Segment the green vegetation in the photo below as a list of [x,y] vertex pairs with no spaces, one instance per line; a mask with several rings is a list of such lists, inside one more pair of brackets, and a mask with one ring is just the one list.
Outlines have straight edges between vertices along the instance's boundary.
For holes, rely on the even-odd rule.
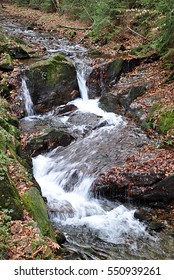
[[1,211],[0,209],[0,260],[3,260],[8,258],[8,250],[9,242],[11,241],[10,234],[10,225],[11,217],[9,211],[10,210],[6,210],[2,209]]
[[[137,32],[138,32],[143,36],[148,37],[151,43],[151,47],[156,48],[162,55],[167,53],[169,49],[173,49],[174,43],[174,21],[173,0],[164,1],[164,0],[155,1],[147,0],[139,0],[141,1],[134,0],[128,1],[120,0],[116,1],[112,0],[63,0],[59,1],[53,0],[13,0],[19,5],[26,5],[33,8],[43,9],[48,12],[57,11],[61,14],[65,13],[69,15],[71,18],[78,19],[85,21],[92,25],[92,31],[88,35],[92,37],[96,41],[101,39],[104,33],[105,35],[105,43],[119,34],[124,37],[123,27],[127,24]],[[132,22],[131,13],[125,14],[125,12],[129,9],[133,9],[134,13],[134,18]]]
[[166,133],[171,130],[174,129],[174,109],[170,110],[164,110],[159,116],[158,121],[158,125],[159,129],[162,133]]
[[42,234],[53,238],[54,240],[55,238],[54,234],[49,220],[48,213],[46,209],[44,201],[39,192],[35,187],[33,187],[23,195],[23,201],[26,208],[29,212],[30,214],[37,223],[40,230]]
[[153,129],[157,131],[159,134],[163,136],[162,138],[163,140],[161,144],[161,146],[174,146],[174,109],[167,109],[167,107],[163,107],[158,103],[157,103],[153,105],[150,111],[149,115],[147,119],[147,126],[149,126]]
[[152,107],[149,114],[148,118],[148,122],[151,127],[152,125],[152,128],[163,134],[167,134],[170,131],[174,129],[174,109],[168,109],[164,107],[158,103],[155,103]]

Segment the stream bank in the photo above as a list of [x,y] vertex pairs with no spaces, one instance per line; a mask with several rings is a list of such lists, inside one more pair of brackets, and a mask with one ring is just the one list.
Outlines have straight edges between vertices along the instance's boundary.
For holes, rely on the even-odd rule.
[[[116,151],[112,151],[112,154],[116,153]],[[146,143],[142,144],[140,142],[140,146],[145,144]],[[150,150],[149,156],[151,156],[151,152]],[[106,164],[106,169],[104,170],[105,172],[107,168],[108,168]],[[96,171],[99,172],[100,168],[100,167],[99,165],[99,170]],[[128,138],[126,136],[123,138]],[[113,162],[112,166],[114,164],[114,160]],[[140,141],[139,140],[137,137],[138,140],[136,141]],[[169,157],[166,158],[171,159]],[[172,167],[172,163],[171,161],[171,165]],[[93,119],[92,124],[94,121]],[[139,153],[140,155],[140,150]],[[117,159],[112,159],[115,160]],[[114,144],[113,146],[115,146]],[[146,147],[146,145],[144,146]],[[96,121],[96,123],[97,123],[97,122]],[[91,124],[90,123],[90,125],[91,125]],[[98,126],[98,125],[97,124],[97,126]],[[137,133],[137,132],[136,131],[136,133]],[[136,134],[135,133],[135,135],[136,135]],[[136,140],[136,137],[135,138]],[[146,141],[147,141],[147,140],[146,139]],[[149,141],[148,140],[148,142],[149,142]],[[123,143],[124,143],[124,142],[123,141]],[[136,143],[136,142],[135,141],[135,143]],[[137,144],[136,145],[137,147]],[[115,147],[115,149],[116,149],[116,148]],[[146,148],[146,149],[147,149],[148,148]],[[169,152],[170,154],[170,151]],[[123,153],[124,155],[124,152]],[[154,151],[154,153],[155,153],[155,152]],[[164,154],[165,154],[165,153],[164,152]],[[143,153],[143,155],[144,155],[144,154]],[[169,161],[168,160],[168,162],[169,162]],[[147,164],[147,166],[148,166],[148,165]],[[135,166],[134,165],[134,167],[135,167]],[[167,170],[167,172],[168,172],[168,171]],[[76,176],[75,177],[76,179]],[[172,208],[171,207],[171,209],[172,209]],[[120,210],[121,212],[121,209]],[[155,218],[155,215],[154,216]],[[87,233],[88,233],[88,232],[87,231]],[[69,234],[70,234],[70,233],[69,232]],[[124,251],[124,250],[123,249],[123,251]],[[122,254],[122,256],[123,256],[123,255]]]

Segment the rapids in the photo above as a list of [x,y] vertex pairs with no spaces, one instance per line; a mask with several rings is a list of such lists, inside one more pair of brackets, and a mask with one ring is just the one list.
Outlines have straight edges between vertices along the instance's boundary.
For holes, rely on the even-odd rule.
[[[173,241],[172,237],[165,236],[165,233],[155,234],[148,232],[145,225],[134,218],[134,213],[136,208],[128,203],[124,205],[117,201],[109,201],[103,198],[94,198],[91,192],[91,187],[98,173],[106,170],[116,164],[121,164],[127,152],[133,152],[137,147],[138,143],[148,141],[147,137],[134,125],[127,123],[122,116],[115,115],[114,113],[108,113],[102,110],[98,106],[98,99],[88,99],[88,89],[86,86],[86,79],[91,70],[91,59],[89,59],[87,50],[79,45],[74,45],[64,38],[58,38],[48,33],[43,33],[32,30],[27,30],[19,24],[8,23],[4,22],[1,26],[9,33],[15,35],[23,34],[25,40],[40,44],[46,48],[47,52],[46,58],[59,52],[68,57],[74,64],[77,70],[77,77],[81,94],[81,98],[72,101],[71,104],[77,105],[78,111],[74,114],[78,114],[75,122],[72,121],[74,115],[62,117],[56,116],[51,112],[45,115],[34,115],[34,112],[29,92],[24,77],[22,81],[22,93],[25,98],[27,116],[24,121],[32,123],[35,120],[39,121],[46,120],[62,123],[68,127],[79,132],[79,137],[67,147],[59,147],[45,154],[41,154],[32,159],[33,165],[33,173],[41,188],[43,196],[46,197],[47,201],[50,218],[54,226],[63,231],[66,237],[66,241],[63,246],[66,248],[68,253],[63,257],[66,259],[167,259],[172,258],[173,254],[172,247]],[[85,115],[90,120],[91,115],[95,115],[97,124],[92,128],[93,118],[90,122],[91,128],[80,118]]]

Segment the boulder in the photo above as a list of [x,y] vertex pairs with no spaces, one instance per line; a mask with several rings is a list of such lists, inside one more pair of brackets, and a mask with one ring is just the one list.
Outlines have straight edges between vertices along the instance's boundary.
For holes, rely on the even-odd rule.
[[54,115],[59,115],[63,116],[71,114],[71,112],[78,110],[76,109],[78,108],[74,105],[72,104],[69,104],[65,105],[58,107],[54,110]]
[[34,106],[34,110],[38,113],[42,113],[50,110],[56,106],[65,104],[77,97],[79,97],[78,85],[76,75],[76,71],[74,65],[61,54],[58,54],[48,59],[43,61],[37,62],[31,66],[29,70],[27,70],[25,74],[27,78],[27,84]]
[[130,108],[130,104],[138,97],[144,95],[146,91],[146,87],[144,86],[134,86],[130,88],[130,89],[116,93],[117,92],[111,92],[104,94],[103,95],[100,99],[99,102],[99,107],[106,111],[124,115]]
[[15,220],[22,219],[23,213],[22,205],[20,199],[18,191],[13,182],[8,174],[8,172],[3,171],[4,166],[4,162],[2,166],[0,164],[0,208],[4,209],[13,210],[11,211],[10,212],[10,216]]
[[30,58],[30,56],[28,52],[26,51],[24,47],[20,46],[14,46],[10,47],[9,45],[8,51],[10,55],[13,59],[25,59]]
[[170,202],[174,200],[174,175],[171,175],[166,178],[150,186],[148,185],[143,191],[136,188],[132,189],[132,190],[130,193],[131,198],[134,200],[139,200],[144,201],[150,205],[151,206],[158,206],[166,205]]
[[93,191],[95,195],[101,195],[113,200],[113,199],[117,199],[121,201],[129,201],[135,202],[139,204],[140,203],[153,207],[166,207],[170,202],[174,201],[174,175],[171,175],[164,179],[164,172],[157,173],[153,172],[148,172],[144,173],[138,172],[129,172],[121,171],[117,174],[112,170],[104,175],[102,175],[98,178],[93,186]]
[[33,137],[28,141],[26,146],[25,147],[25,151],[26,155],[34,157],[35,156],[39,155],[40,153],[47,152],[57,147],[58,146],[62,146],[64,147],[69,145],[74,139],[74,137],[70,134],[67,132],[63,130],[54,128],[50,128],[50,129],[45,130],[41,135]]
[[8,71],[12,71],[14,69],[13,64],[11,57],[8,53],[0,53],[0,70],[7,72]]
[[39,192],[37,188],[33,187],[32,186],[22,197],[22,199],[25,207],[29,212],[30,214],[37,223],[40,230],[43,235],[48,236],[54,239],[55,240],[54,232],[52,227],[48,216],[48,212],[44,201]]
[[121,59],[117,59],[107,63],[105,63],[94,68],[91,72],[89,76],[87,81],[88,91],[89,98],[93,98],[98,97],[104,94],[105,93],[110,91],[111,87],[117,83],[122,73],[124,73],[131,72],[136,66],[140,65],[141,61],[141,59],[137,58],[136,59],[126,60]]

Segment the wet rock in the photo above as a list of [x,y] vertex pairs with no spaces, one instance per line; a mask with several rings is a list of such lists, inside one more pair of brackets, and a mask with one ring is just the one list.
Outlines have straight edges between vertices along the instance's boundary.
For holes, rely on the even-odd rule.
[[77,111],[75,112],[69,117],[68,122],[69,123],[70,123],[77,126],[81,126],[85,125],[86,126],[91,127],[92,130],[99,122],[101,118],[102,117],[99,117],[92,113],[88,113],[88,114],[78,111]]
[[164,223],[163,223],[159,221],[153,221],[151,222],[150,222],[148,227],[149,229],[154,231],[159,232],[165,228],[165,227]]
[[138,97],[143,95],[146,91],[146,87],[144,86],[135,86],[125,91],[119,92],[118,93],[114,92],[107,93],[102,96],[99,101],[99,107],[106,111],[124,115],[130,109],[130,105],[134,99],[135,100]]
[[[146,203],[147,203],[152,206],[157,206],[161,204],[166,205],[170,202],[174,200],[174,175],[171,175],[155,184],[154,183],[151,187],[147,188],[142,192],[138,195],[139,199],[146,201]],[[136,199],[136,195],[133,191],[132,196],[132,198]]]
[[72,112],[78,109],[77,108],[75,105],[72,104],[68,104],[70,105],[60,106],[62,107],[57,107],[54,111],[54,115],[68,115]]
[[27,84],[34,106],[35,111],[41,113],[49,111],[56,106],[65,104],[79,96],[78,85],[76,77],[76,72],[75,68],[71,62],[66,59],[63,55],[58,54],[44,61],[37,62],[31,66],[29,70],[26,71],[26,75],[28,79]]
[[103,64],[93,69],[87,80],[88,92],[89,97],[92,98],[98,97],[109,91],[113,85],[117,83],[122,73],[124,73],[131,72],[136,66],[140,65],[141,61],[142,60],[138,58],[136,59],[126,60],[120,59],[114,60],[110,62],[106,63]]
[[134,214],[134,218],[138,219],[139,221],[144,222],[147,226],[148,230],[152,230],[158,232],[159,232],[165,228],[165,227],[164,223],[159,220],[155,218],[154,218],[153,214],[156,214],[152,211],[154,210],[149,210],[140,208],[136,210]]
[[101,175],[96,181],[93,187],[93,192],[99,195],[105,196],[110,199],[117,199],[122,201],[126,201],[144,204],[153,207],[157,207],[161,208],[165,207],[172,201],[174,201],[174,174],[164,179],[164,172],[157,173],[153,172],[146,173],[128,172],[123,171],[118,174],[114,174],[114,172],[111,172],[106,175]]
[[14,47],[9,48],[9,50],[8,50],[11,57],[15,59],[25,59],[30,58],[30,56],[28,52],[21,46],[18,46]]
[[56,240],[59,245],[63,244],[66,240],[66,238],[63,232],[61,232],[57,230],[56,230],[55,234],[56,232]]
[[146,222],[151,221],[152,217],[150,216],[152,216],[150,212],[149,211],[145,209],[140,208],[136,210],[134,214],[134,218],[135,218],[142,222],[142,221]]
[[20,129],[22,133],[38,134],[42,134],[43,133],[47,130],[51,128],[54,128],[66,130],[66,125],[61,121],[59,117],[58,118],[54,116],[54,118],[51,116],[46,117],[46,116],[43,118],[38,118],[34,116],[33,115],[32,119],[24,118],[20,120]]
[[[146,198],[145,194],[148,189],[152,190],[154,185],[160,183],[164,177],[164,173],[162,172],[158,173],[152,172],[143,173],[126,171],[120,171],[119,174],[115,174],[114,171],[110,171],[107,175],[101,175],[97,180],[94,186],[93,190],[94,192],[113,200],[113,199],[117,199],[121,201],[135,202],[139,203],[141,202],[148,205],[148,201],[149,202]],[[157,196],[156,201],[158,201],[158,197]]]
[[30,139],[25,147],[25,153],[29,156],[36,156],[40,154],[41,153],[46,152],[55,148],[58,146],[62,146],[64,147],[69,145],[74,139],[75,138],[68,133],[62,130],[54,129],[47,129],[42,135],[34,137]]
[[52,217],[60,218],[62,220],[66,220],[68,218],[73,218],[74,216],[74,211],[75,211],[71,203],[66,200],[54,200],[50,202],[48,206],[48,209],[51,216]]
[[120,114],[121,108],[120,104],[119,103],[119,97],[116,95],[112,93],[105,93],[99,100],[99,107],[104,110],[108,112],[114,112]]

